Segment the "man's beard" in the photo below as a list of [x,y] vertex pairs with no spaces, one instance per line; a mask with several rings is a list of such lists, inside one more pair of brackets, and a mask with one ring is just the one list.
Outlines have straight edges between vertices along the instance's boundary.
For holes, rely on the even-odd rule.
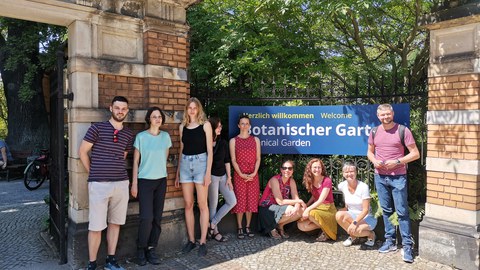
[[117,117],[112,111],[111,115],[114,120],[118,122],[124,122],[122,121],[126,118],[126,114],[124,114],[122,118]]
[[384,124],[389,124],[393,122],[393,120],[391,119],[385,119],[381,122]]

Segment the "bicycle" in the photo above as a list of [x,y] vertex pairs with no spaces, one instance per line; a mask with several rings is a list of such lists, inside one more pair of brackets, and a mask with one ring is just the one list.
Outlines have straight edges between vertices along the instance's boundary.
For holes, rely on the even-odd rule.
[[48,149],[42,149],[40,156],[36,158],[28,164],[24,172],[24,184],[27,189],[32,191],[38,189],[42,185],[45,180],[49,178],[50,154]]

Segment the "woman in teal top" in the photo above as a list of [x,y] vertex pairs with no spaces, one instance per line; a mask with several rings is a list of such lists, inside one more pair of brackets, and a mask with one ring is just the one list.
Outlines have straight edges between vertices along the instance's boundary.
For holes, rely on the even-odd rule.
[[137,249],[137,264],[144,266],[147,261],[156,265],[161,263],[155,251],[161,231],[161,222],[164,206],[165,197],[167,185],[167,158],[169,153],[169,149],[172,145],[171,139],[168,133],[159,129],[165,120],[165,116],[161,109],[157,107],[152,107],[147,110],[145,118],[146,123],[150,126],[148,129],[136,135],[134,144],[133,175],[131,193],[133,197],[138,197],[139,205],[139,218],[140,222],[138,230]]

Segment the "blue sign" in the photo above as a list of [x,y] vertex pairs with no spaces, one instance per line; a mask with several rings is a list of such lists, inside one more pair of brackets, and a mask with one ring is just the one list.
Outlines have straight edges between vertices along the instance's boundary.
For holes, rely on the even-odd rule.
[[[251,121],[250,133],[260,139],[262,154],[297,154],[346,155],[365,156],[368,148],[368,139],[371,129],[381,124],[377,117],[377,105],[344,105],[342,106],[229,106],[229,136],[233,137],[239,134],[238,117],[242,114],[248,114]],[[410,104],[393,104],[394,112],[394,122],[410,127]]]

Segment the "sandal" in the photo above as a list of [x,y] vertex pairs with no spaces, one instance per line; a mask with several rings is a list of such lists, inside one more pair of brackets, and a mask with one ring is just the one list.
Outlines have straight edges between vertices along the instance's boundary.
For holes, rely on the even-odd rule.
[[315,240],[315,241],[320,242],[324,242],[330,240],[330,239],[323,231]]
[[271,238],[278,240],[282,238],[282,236],[278,233],[276,229],[271,230],[268,234]]
[[238,228],[237,233],[237,238],[240,239],[244,239],[245,237],[244,233],[243,232],[243,228]]
[[214,236],[214,231],[215,229],[210,226],[212,225],[209,225],[207,233],[207,239],[209,238],[213,238]]
[[[212,236],[212,240],[213,239],[218,242],[226,242],[228,239],[222,235],[221,236],[220,232],[216,232],[218,233],[214,233]],[[219,236],[220,236],[220,238],[216,237]]]
[[286,233],[285,233],[284,229],[277,228],[277,230],[279,234],[281,237],[281,238],[285,239],[289,239],[291,237]]
[[256,235],[250,230],[250,227],[245,227],[245,233],[248,237],[252,238]]

